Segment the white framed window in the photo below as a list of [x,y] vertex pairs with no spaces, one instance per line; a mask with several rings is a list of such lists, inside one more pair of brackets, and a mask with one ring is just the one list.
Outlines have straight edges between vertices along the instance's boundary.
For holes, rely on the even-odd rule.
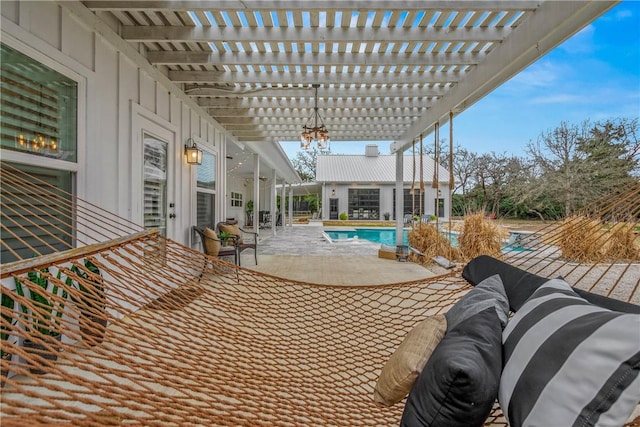
[[216,205],[217,183],[217,153],[204,148],[203,151],[203,163],[197,166],[196,177],[196,225],[200,227],[207,227],[214,228],[216,220]]
[[232,208],[233,207],[242,207],[243,205],[243,197],[242,193],[235,192],[231,192],[231,196],[230,200]]
[[[82,77],[70,71],[21,42],[7,36],[6,42],[0,43],[0,97],[2,104],[0,111],[0,147],[2,160],[7,162],[6,175],[2,178],[6,189],[3,193],[6,208],[3,213],[2,241],[3,245],[0,256],[4,263],[63,250],[75,246],[75,213],[70,199],[76,192],[76,177],[79,155],[78,138],[80,122],[84,123],[78,111],[84,106],[79,102],[85,91]],[[22,195],[19,199],[11,195],[15,192],[10,188],[14,180],[18,180]],[[43,199],[40,186],[56,195]]]

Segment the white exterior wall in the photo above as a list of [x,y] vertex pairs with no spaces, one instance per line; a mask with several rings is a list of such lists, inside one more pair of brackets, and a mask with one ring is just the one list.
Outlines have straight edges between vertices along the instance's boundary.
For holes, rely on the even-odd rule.
[[[224,185],[225,133],[218,124],[158,71],[152,67],[123,41],[116,37],[103,26],[91,21],[90,12],[80,5],[65,7],[53,2],[23,2],[1,1],[2,42],[78,82],[78,161],[76,169],[76,196],[142,225],[142,155],[141,128],[152,128],[170,138],[169,179],[168,203],[175,203],[176,218],[169,221],[167,235],[182,243],[191,244],[190,226],[195,223],[196,213],[195,194],[196,184],[195,168],[186,163],[183,152],[186,138],[197,137],[198,144],[217,151],[217,220],[230,216],[244,217],[232,212],[226,212]],[[37,158],[35,162],[48,167],[47,159]],[[9,161],[12,153],[4,153]]]
[[[389,211],[391,220],[395,211],[393,204],[393,190],[396,184],[386,184],[326,183],[322,194],[323,202],[322,214],[324,219],[329,220],[330,210],[329,198],[338,198],[338,215],[342,212],[348,212],[348,194],[350,188],[380,188],[380,219],[384,219],[384,213]],[[426,183],[423,198],[423,210],[424,214],[436,214],[435,209],[435,201],[437,194],[437,190],[431,187],[431,183]],[[449,206],[450,202],[448,184],[438,186],[441,192],[441,196],[444,200],[444,215],[441,219],[448,220],[449,216]],[[416,191],[416,209],[418,208],[419,200],[418,194]],[[410,188],[410,184],[405,183],[405,188]],[[335,190],[335,195],[331,195],[333,190]]]
[[[231,218],[235,218],[241,227],[244,227],[246,222],[246,203],[252,199],[253,195],[251,186],[243,178],[233,178],[229,180],[225,197],[227,208],[227,215],[221,219]],[[231,207],[231,192],[236,192],[242,194],[242,207]]]

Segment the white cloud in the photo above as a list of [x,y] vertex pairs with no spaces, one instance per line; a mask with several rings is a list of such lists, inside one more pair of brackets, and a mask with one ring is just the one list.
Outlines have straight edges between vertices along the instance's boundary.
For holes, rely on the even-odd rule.
[[633,12],[631,10],[627,9],[622,9],[618,11],[617,12],[615,15],[616,20],[624,20],[632,17],[633,16]]
[[524,89],[528,89],[546,87],[552,86],[558,79],[563,70],[555,63],[548,61],[543,61],[533,64],[510,80],[512,85]]
[[529,101],[530,104],[560,104],[577,103],[582,101],[584,97],[577,95],[572,94],[564,93],[566,94],[558,93],[553,94],[545,95],[532,98]]
[[582,55],[592,53],[594,50],[594,44],[593,40],[595,31],[593,24],[589,24],[569,39],[559,46],[560,49],[571,55]]

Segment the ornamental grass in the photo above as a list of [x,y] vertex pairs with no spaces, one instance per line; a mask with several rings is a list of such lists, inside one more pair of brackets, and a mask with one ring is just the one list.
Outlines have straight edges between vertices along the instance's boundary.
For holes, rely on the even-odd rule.
[[421,257],[415,254],[410,254],[409,259],[414,262],[418,263],[427,264],[432,263],[432,258],[436,256],[442,256],[453,261],[461,259],[461,254],[459,249],[452,246],[450,240],[440,233],[434,224],[422,223],[418,223],[409,234],[409,245],[423,253],[425,257]]
[[464,260],[469,260],[480,255],[488,255],[500,259],[502,258],[502,242],[508,235],[507,231],[493,221],[486,218],[484,213],[473,213],[465,216],[461,231],[458,237],[459,247]]
[[626,222],[618,222],[611,225],[604,224],[600,221],[582,216],[572,216],[564,220],[560,226],[556,239],[563,258],[584,263],[588,263],[617,260],[640,260],[637,238],[634,225]]

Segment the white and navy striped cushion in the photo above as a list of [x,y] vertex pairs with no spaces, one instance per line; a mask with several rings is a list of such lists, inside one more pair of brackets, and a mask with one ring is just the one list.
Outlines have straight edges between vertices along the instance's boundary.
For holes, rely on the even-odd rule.
[[580,297],[562,280],[554,279],[539,287],[509,322],[503,333],[504,367],[500,384],[499,401],[511,427],[540,426],[622,426],[640,401],[640,316],[611,311],[591,304]]

